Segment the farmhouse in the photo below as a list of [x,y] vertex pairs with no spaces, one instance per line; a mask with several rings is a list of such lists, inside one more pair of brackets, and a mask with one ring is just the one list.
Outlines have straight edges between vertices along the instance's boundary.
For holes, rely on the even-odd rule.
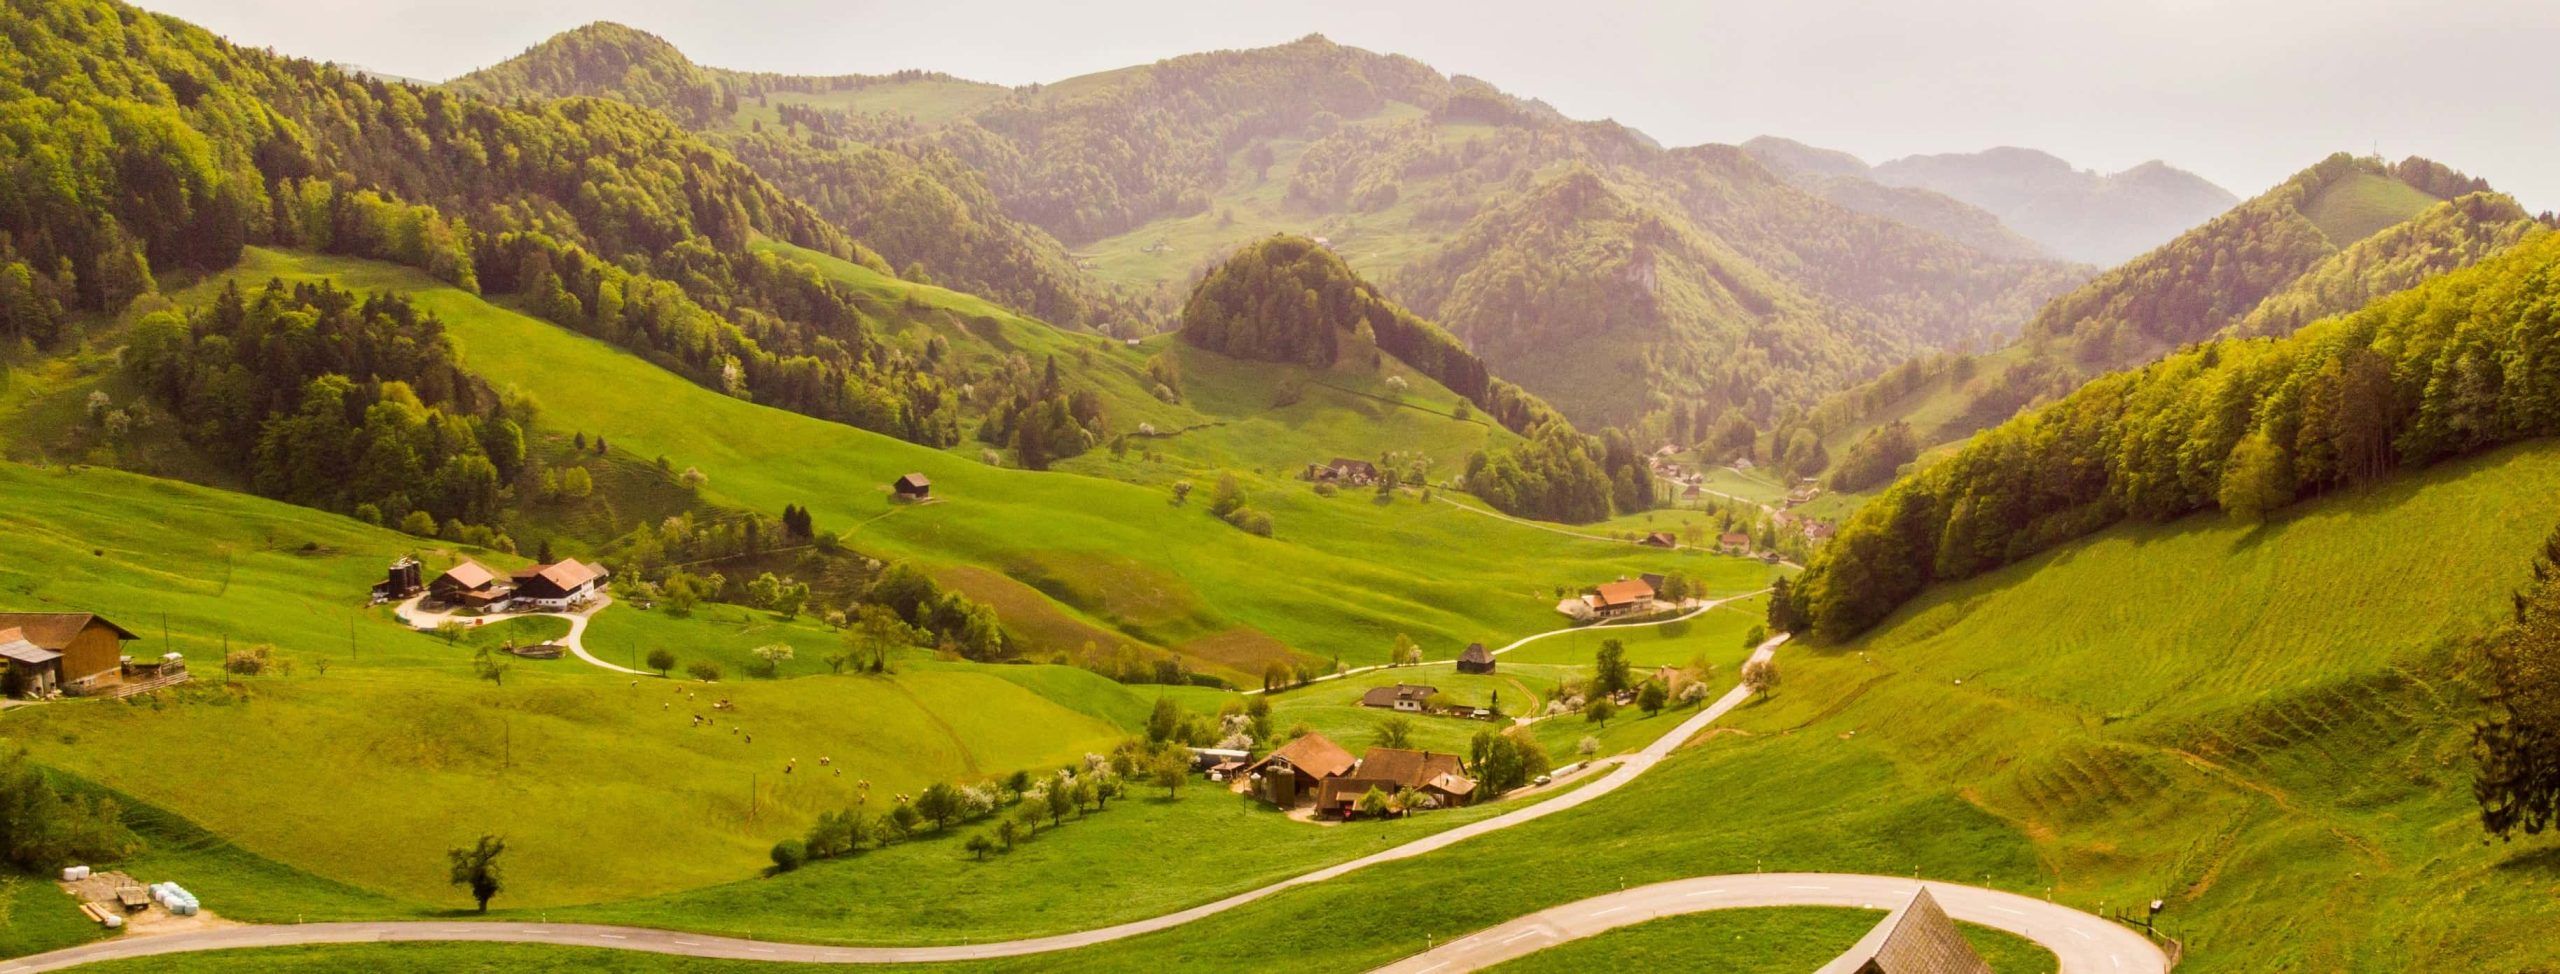
[[565,559],[548,565],[538,565],[516,572],[512,577],[514,601],[530,608],[553,610],[564,609],[604,589],[611,575],[600,566],[582,563],[574,559]]
[[1670,533],[1657,531],[1649,533],[1639,542],[1646,546],[1669,549],[1679,547],[1676,537]]
[[1469,674],[1489,674],[1494,672],[1496,667],[1496,659],[1482,643],[1472,643],[1461,653],[1456,662],[1457,672]]
[[1828,521],[1814,521],[1806,525],[1804,533],[1808,539],[1817,543],[1829,540],[1836,535],[1838,529],[1835,523]]
[[0,661],[5,661],[7,682],[18,696],[38,696],[60,693],[75,695],[111,688],[123,682],[123,641],[140,638],[124,628],[91,613],[0,613]]
[[919,472],[912,472],[899,477],[892,485],[893,493],[898,498],[919,501],[929,499],[931,492],[931,482],[927,476]]
[[1886,917],[1849,951],[1822,969],[1822,974],[1990,974],[1992,970],[1973,949],[1930,894],[1923,887],[1906,906]]
[[1361,705],[1366,707],[1387,708],[1405,712],[1420,712],[1426,710],[1428,700],[1439,692],[1436,687],[1424,685],[1410,685],[1400,683],[1389,686],[1372,688],[1363,695]]
[[1748,553],[1752,547],[1752,540],[1748,534],[1740,532],[1725,532],[1720,535],[1718,541],[1719,550],[1731,554]]
[[1261,760],[1243,769],[1243,779],[1251,783],[1257,797],[1284,808],[1293,807],[1300,795],[1313,793],[1322,782],[1346,772],[1358,763],[1351,754],[1322,734],[1310,733],[1285,743]]
[[1337,457],[1325,464],[1310,468],[1308,479],[1343,483],[1358,486],[1365,486],[1377,481],[1379,473],[1373,462]]
[[1357,814],[1359,800],[1372,789],[1392,795],[1409,789],[1422,794],[1430,807],[1455,807],[1471,800],[1477,784],[1465,775],[1461,759],[1454,754],[1381,747],[1370,749],[1350,770],[1319,783],[1316,806],[1318,814],[1332,814],[1348,818]]
[[434,601],[471,608],[486,609],[502,607],[514,596],[513,589],[493,571],[471,559],[465,559],[429,583],[428,592]]
[[1602,583],[1593,594],[1585,596],[1584,600],[1590,607],[1592,616],[1606,619],[1648,609],[1653,605],[1655,590],[1652,585],[1640,579]]

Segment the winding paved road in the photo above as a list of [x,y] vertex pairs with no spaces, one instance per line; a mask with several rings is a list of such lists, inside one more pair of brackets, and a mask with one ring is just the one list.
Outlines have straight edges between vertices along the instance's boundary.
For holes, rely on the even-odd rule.
[[[511,922],[378,921],[287,925],[254,925],[190,933],[124,937],[0,963],[0,974],[58,970],[85,962],[193,951],[322,943],[427,940],[533,943],[605,947],[709,958],[879,964],[959,961],[1028,955],[1095,945],[1175,927],[1233,909],[1289,889],[1323,882],[1369,866],[1420,856],[1484,834],[1519,825],[1587,804],[1632,782],[1702,730],[1745,701],[1749,692],[1738,686],[1641,749],[1625,756],[1608,774],[1573,791],[1498,816],[1473,822],[1365,856],[1173,913],[1095,929],[1045,937],[979,944],[902,947],[833,947],[781,944],[642,928]],[[1769,659],[1787,638],[1782,633],[1756,648],[1751,659]]]
[[[2060,961],[2060,974],[2165,974],[2169,967],[2165,954],[2141,933],[2091,914],[2022,895],[1978,887],[1919,881],[1908,878],[1848,874],[1774,873],[1698,877],[1664,882],[1563,904],[1498,925],[1378,969],[1374,974],[1463,974],[1564,943],[1658,918],[1716,910],[1788,906],[1819,906],[1898,910],[1924,885],[1951,918],[2016,933],[2053,951]],[[1849,974],[1862,959],[1854,949],[1816,974]]]
[[[1086,947],[1182,926],[1299,887],[1321,883],[1373,865],[1421,856],[1488,833],[1524,824],[1592,802],[1634,781],[1750,696],[1738,685],[1586,786],[1548,800],[1185,910],[1100,928],[1050,936],[976,944],[893,947],[823,946],[768,942],[638,927],[517,922],[385,921],[240,926],[185,933],[130,936],[0,962],[0,974],[32,974],[96,962],[201,951],[370,942],[494,942],[606,948],[702,958],[842,964],[936,963],[1015,957]],[[1775,874],[1672,881],[1549,908],[1383,969],[1413,973],[1452,974],[1643,919],[1705,909],[1792,905],[1899,906],[1916,884],[1909,879],[1825,874]],[[1951,916],[2027,935],[2063,958],[2062,974],[2161,974],[2166,960],[2139,935],[2092,915],[1992,889],[1930,884]],[[1782,633],[1754,649],[1751,660],[1768,660],[1787,639]]]

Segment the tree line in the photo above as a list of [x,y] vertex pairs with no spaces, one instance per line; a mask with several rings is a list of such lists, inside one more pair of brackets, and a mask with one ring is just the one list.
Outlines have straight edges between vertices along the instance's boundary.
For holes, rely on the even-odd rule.
[[2129,518],[2159,521],[2212,507],[2253,519],[2300,499],[2523,438],[2560,432],[2560,232],[2536,234],[2504,253],[2280,339],[2226,339],[2195,347],[2138,370],[2101,377],[2050,406],[1987,431],[1953,456],[1899,483],[1856,513],[1770,611],[1773,627],[1831,638],[1854,636],[1933,583],[1971,577]]

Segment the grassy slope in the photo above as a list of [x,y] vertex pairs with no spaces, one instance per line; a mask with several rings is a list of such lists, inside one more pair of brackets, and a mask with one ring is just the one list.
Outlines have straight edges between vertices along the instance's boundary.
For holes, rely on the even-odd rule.
[[[2331,498],[2256,531],[2209,519],[2119,530],[1932,596],[1857,646],[1789,654],[1785,687],[1637,785],[1565,815],[1472,841],[1461,854],[1381,867],[1249,907],[1215,930],[1152,937],[1113,948],[990,967],[1013,970],[1297,968],[1352,971],[1538,908],[1646,881],[1751,868],[1912,872],[2038,894],[2087,908],[2167,897],[2169,925],[2191,940],[2186,970],[2511,970],[2540,959],[2560,857],[2547,838],[2512,847],[2481,844],[2465,786],[2469,693],[2444,675],[2448,640],[2493,622],[2536,544],[2559,517],[2560,447],[2546,442],[2442,468],[2360,496]],[[1337,946],[1316,959],[1253,932],[1321,924]],[[1531,884],[1506,883],[1503,862],[1558,849]]]
[[[172,647],[198,662],[198,688],[131,703],[81,701],[9,711],[0,730],[45,762],[193,819],[249,851],[414,902],[448,900],[434,851],[486,828],[513,836],[520,861],[509,897],[526,906],[572,902],[725,881],[754,870],[775,834],[850,800],[852,779],[907,791],[938,778],[1065,762],[1124,733],[1092,698],[1131,697],[1107,708],[1127,714],[1145,705],[1124,688],[1076,670],[1046,674],[1037,690],[979,667],[913,661],[894,680],[842,678],[738,682],[715,687],[617,678],[572,659],[516,662],[500,687],[474,677],[467,647],[403,631],[355,607],[383,564],[420,542],[339,518],[247,497],[96,470],[76,474],[0,464],[0,531],[11,538],[11,558],[0,566],[0,606],[99,608],[149,636],[133,653],[158,654],[163,612]],[[229,870],[192,871],[178,863],[171,873],[235,915],[274,917],[329,910],[333,904]],[[719,643],[721,626],[614,608],[598,623],[610,648],[619,613],[681,648]],[[225,636],[236,646],[267,642],[295,664],[291,673],[223,682],[216,664]],[[791,756],[810,766],[823,754],[847,769],[847,780],[780,773]],[[688,726],[716,694],[738,702],[716,730]],[[513,623],[480,639],[557,634],[558,622]],[[747,818],[749,776],[758,774],[757,822]],[[802,641],[822,647],[830,640],[802,624]],[[758,737],[752,746],[726,732],[737,725]],[[687,855],[652,855],[673,844]]]
[[2304,213],[2340,249],[2415,216],[2441,200],[2398,179],[2365,172],[2355,172],[2341,179],[2318,195],[2304,209]]
[[[1043,600],[1072,619],[1169,647],[1240,633],[1356,664],[1382,660],[1396,630],[1411,633],[1437,658],[1452,656],[1467,642],[1551,627],[1552,589],[1663,567],[1673,555],[1596,545],[1407,498],[1383,505],[1365,497],[1320,498],[1295,481],[1245,474],[1252,503],[1273,513],[1279,528],[1273,540],[1251,537],[1208,516],[1202,504],[1172,507],[1162,491],[1091,477],[1011,471],[707,392],[616,349],[533,320],[390,265],[252,250],[241,277],[328,275],[366,289],[397,288],[444,317],[470,365],[500,385],[530,389],[543,404],[545,426],[606,434],[616,449],[707,471],[709,499],[760,511],[804,503],[824,529],[848,531],[851,545],[878,556],[915,558],[937,566],[983,568],[968,589],[998,602]],[[892,505],[885,485],[911,469],[932,475],[940,502],[924,506]],[[1765,585],[1766,567],[1737,564],[1695,573],[1714,591],[1745,591]],[[1232,677],[1256,680],[1269,649],[1223,662]]]
[[[1495,974],[1543,974],[1597,970],[1678,970],[1700,974],[1793,974],[1816,969],[1851,947],[1886,914],[1879,910],[1792,907],[1718,911],[1659,919],[1555,947],[1488,969]],[[2050,974],[2058,964],[2053,954],[2014,934],[1962,924],[1960,929],[1997,974]]]
[[[2491,623],[2559,510],[2560,446],[2542,442],[2439,468],[2365,493],[2312,503],[2261,529],[2207,519],[2119,529],[1923,599],[1858,646],[1790,652],[1785,687],[1638,784],[1567,814],[1473,840],[1453,853],[1376,867],[1327,884],[1277,895],[1212,924],[1093,949],[984,965],[999,970],[1356,970],[1542,907],[1651,880],[1757,868],[1916,873],[2041,894],[2084,907],[2169,899],[2168,925],[2188,938],[2190,970],[2508,970],[2547,960],[2548,890],[2560,880],[2560,856],[2547,838],[2507,847],[2480,843],[2465,790],[2468,692],[2446,675],[2450,641]],[[1325,950],[1268,931],[1322,928]]]

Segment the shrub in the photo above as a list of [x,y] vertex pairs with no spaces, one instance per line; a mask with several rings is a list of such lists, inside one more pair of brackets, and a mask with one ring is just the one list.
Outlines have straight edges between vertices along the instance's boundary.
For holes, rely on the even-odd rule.
[[717,682],[723,673],[716,664],[706,661],[696,661],[686,666],[686,672],[694,678],[702,682]]
[[773,846],[770,856],[777,872],[790,872],[799,868],[808,860],[808,851],[803,841],[799,839],[784,839]]

